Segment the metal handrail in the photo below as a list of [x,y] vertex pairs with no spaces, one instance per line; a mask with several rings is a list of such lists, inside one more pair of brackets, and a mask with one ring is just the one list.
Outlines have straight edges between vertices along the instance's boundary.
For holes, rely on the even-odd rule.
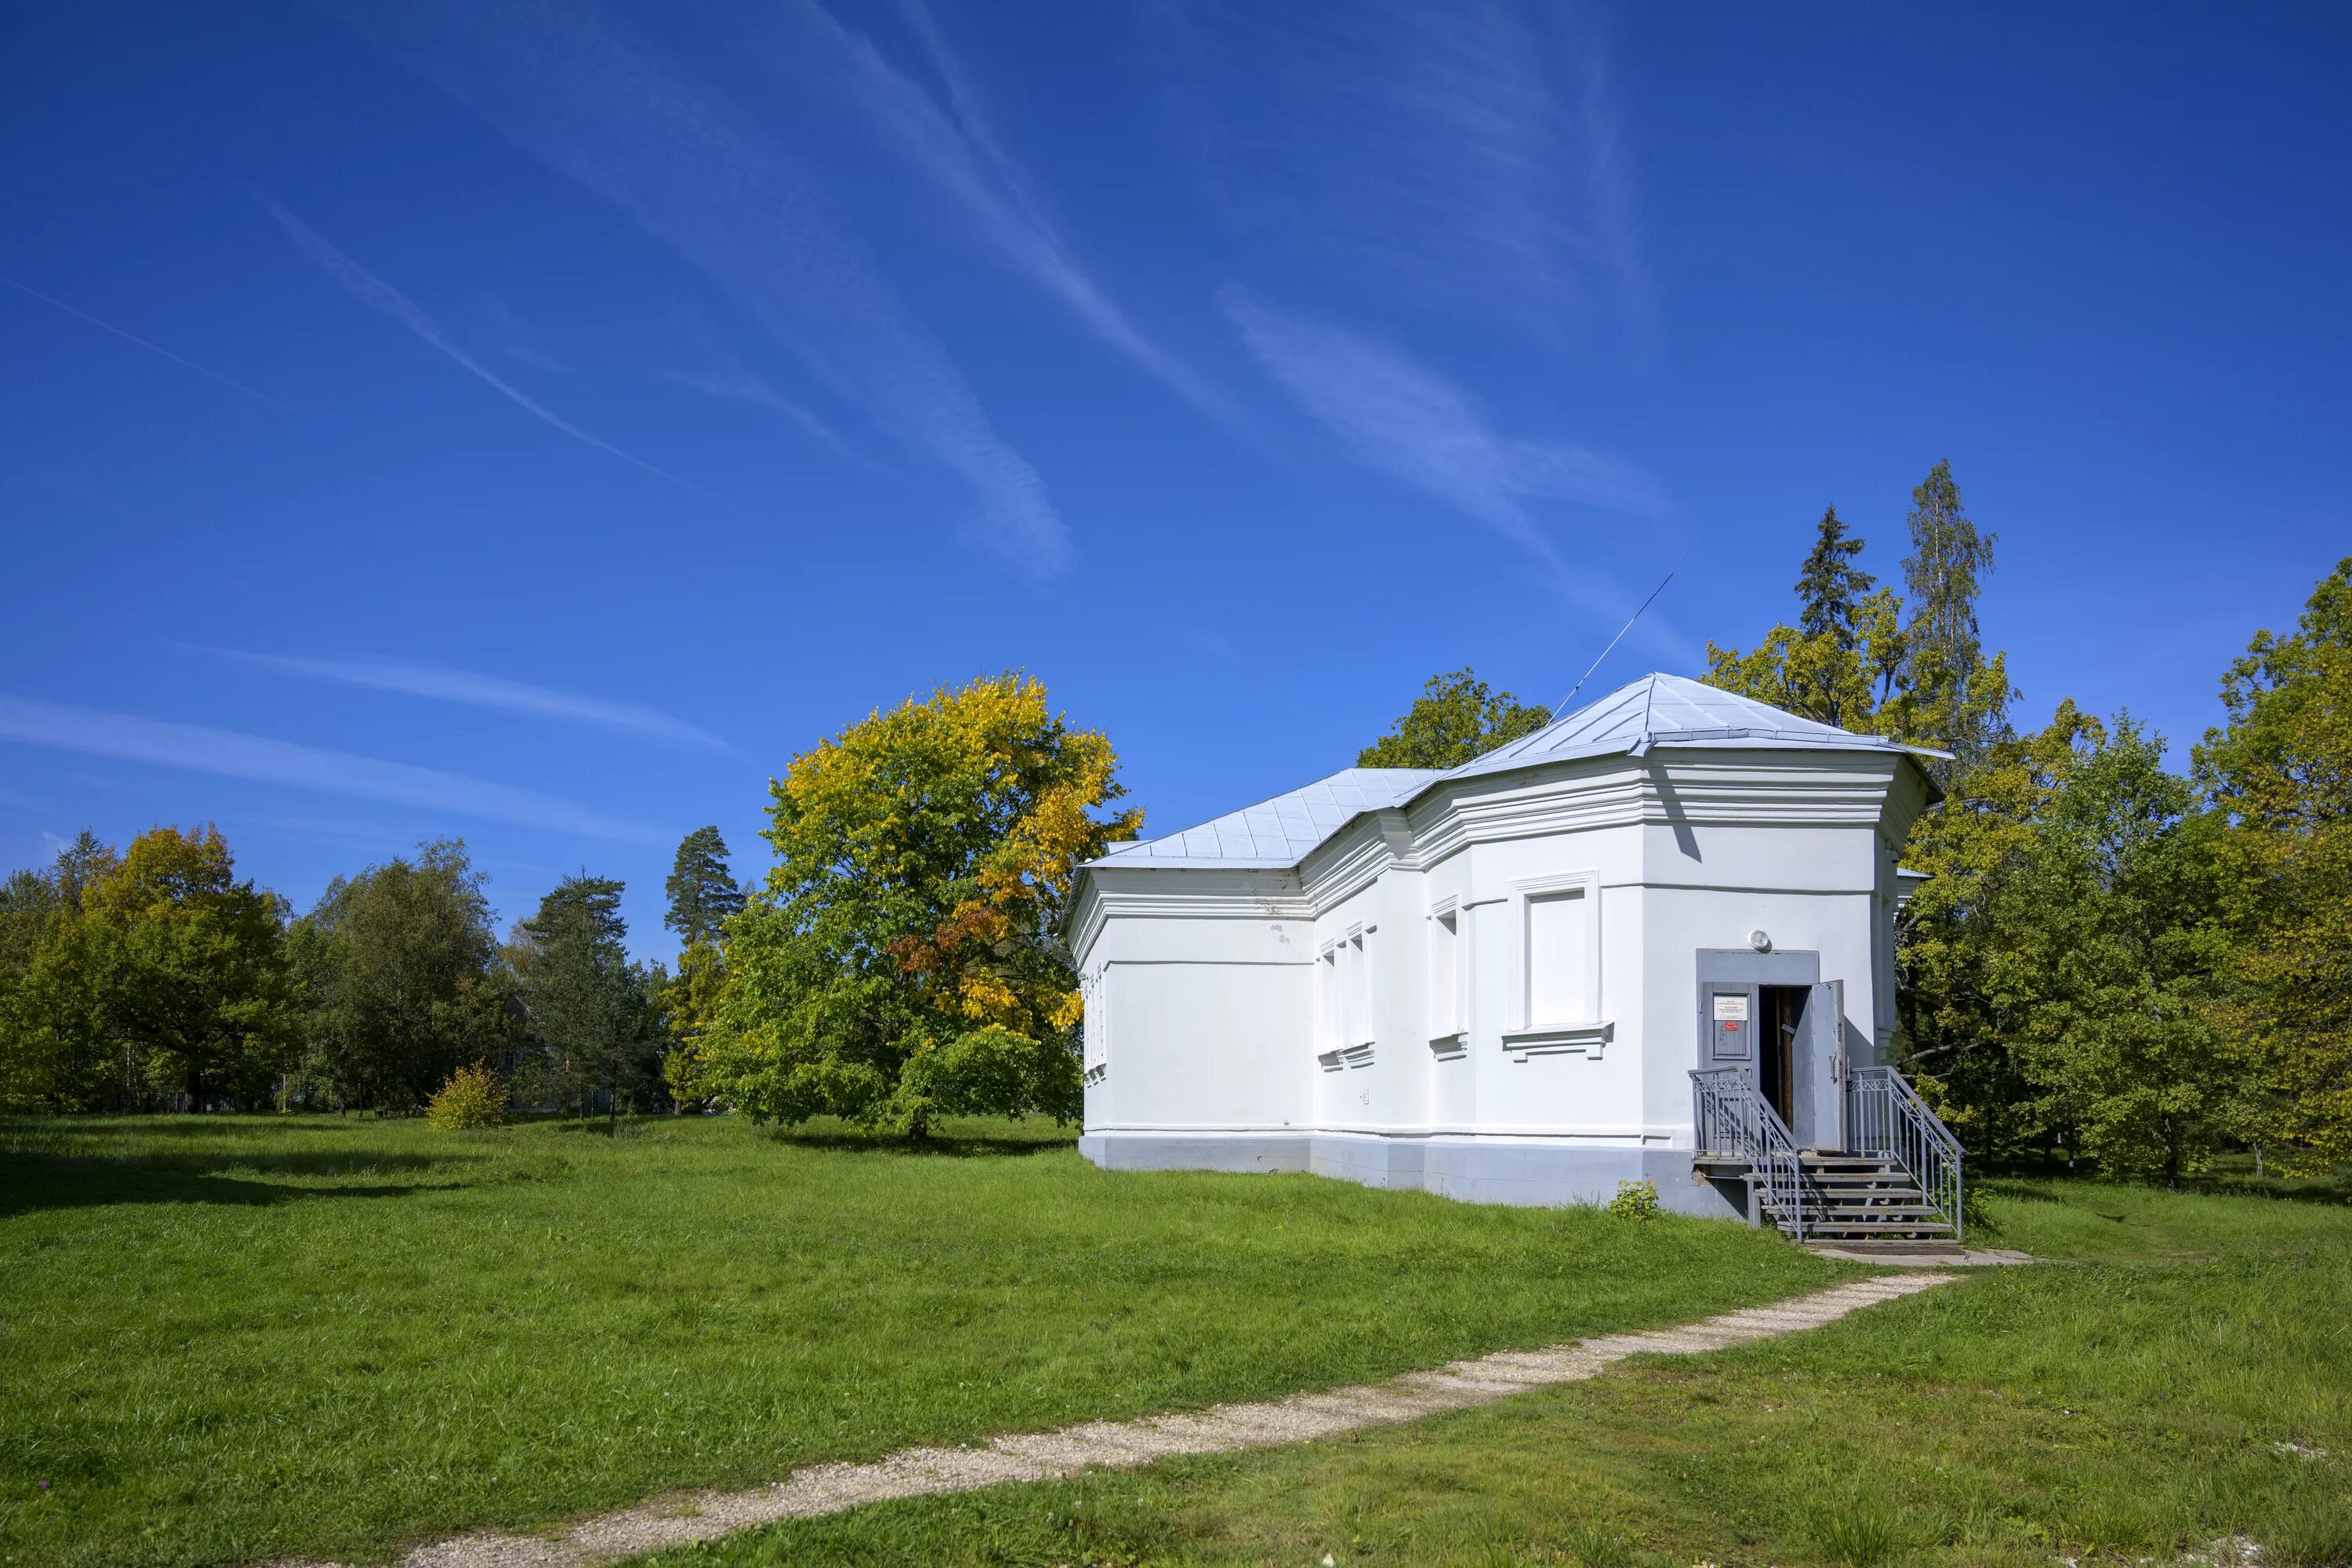
[[1745,1163],[1760,1177],[1759,1202],[1785,1224],[1795,1240],[1803,1241],[1805,1219],[1802,1166],[1790,1132],[1777,1112],[1740,1068],[1692,1069],[1696,1152],[1700,1156],[1730,1157]]
[[1910,1174],[1925,1199],[1950,1225],[1955,1242],[1963,1238],[1963,1150],[1956,1138],[1899,1071],[1890,1067],[1853,1068],[1848,1077],[1849,1132],[1856,1152],[1895,1161]]

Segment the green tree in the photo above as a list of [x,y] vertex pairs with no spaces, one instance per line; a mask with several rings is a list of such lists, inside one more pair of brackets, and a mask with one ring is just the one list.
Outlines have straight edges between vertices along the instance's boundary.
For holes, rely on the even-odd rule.
[[83,895],[101,1009],[109,1033],[139,1054],[155,1085],[183,1095],[191,1111],[226,1097],[250,1106],[267,1100],[271,1083],[289,1064],[300,1036],[297,984],[287,957],[283,900],[236,877],[228,847],[215,827],[185,832],[161,826],[137,837],[117,864]]
[[2002,921],[2020,907],[2009,895],[2011,884],[2034,864],[2039,824],[2105,735],[2099,721],[2062,700],[2048,727],[1997,744],[1957,792],[1920,816],[1900,855],[1906,867],[1928,874],[1897,921],[1898,1005],[1904,1065],[1953,1130],[1977,1154],[2002,1157],[2048,1146],[2058,1132],[2033,1108],[2037,1089],[2026,1078],[2017,1047],[2037,1001],[2011,956],[2015,932]]
[[2352,1158],[2352,556],[2317,584],[2293,634],[2259,633],[2224,676],[2221,690],[2229,718],[2195,750],[2197,779],[2233,826],[2226,841],[2232,922],[2243,950],[2242,1026],[2270,1068],[2271,1103],[2248,1135],[2261,1144],[2283,1141],[2289,1167],[2315,1170]]
[[695,829],[680,842],[666,888],[668,904],[664,924],[677,934],[685,948],[716,942],[726,921],[744,908],[745,895],[733,878],[728,860],[729,850],[716,825]]
[[1850,534],[1832,507],[1825,511],[1795,586],[1800,606],[1797,625],[1776,625],[1751,652],[1707,644],[1708,683],[1827,724],[1858,732],[1909,738],[1916,718],[1909,693],[1907,648],[1900,599],[1856,564],[1865,542]]
[[2029,1109],[2044,1128],[2062,1131],[2111,1173],[2161,1176],[2169,1185],[2205,1163],[2245,1121],[2245,1097],[2260,1078],[2225,1025],[2224,1009],[2236,955],[2223,923],[2221,816],[2200,806],[2190,782],[2164,769],[2162,742],[2124,715],[2092,740],[2033,821],[2031,847],[1990,908],[1993,948],[2008,992],[2021,1073],[2036,1095]]
[[777,864],[728,931],[727,1001],[708,1052],[709,1074],[728,1100],[754,1116],[793,1122],[824,1113],[921,1138],[935,1115],[956,1112],[1076,1116],[1081,1108],[1077,1033],[1083,1010],[1060,926],[1078,865],[1139,828],[1141,813],[1097,814],[1122,794],[1109,742],[1053,712],[1040,682],[1007,673],[872,715],[796,758],[772,787],[768,839]]
[[105,1010],[93,932],[85,914],[85,894],[116,865],[115,853],[85,830],[45,873],[20,869],[0,886],[0,1110],[75,1111],[100,1109],[115,1100],[124,1085],[123,1057]]
[[723,948],[714,942],[702,942],[682,949],[676,975],[661,975],[657,981],[669,1037],[662,1063],[662,1081],[676,1109],[696,1110],[718,1096],[719,1087],[706,1066],[707,1047],[727,995],[728,973]]
[[482,875],[472,867],[462,840],[439,840],[421,845],[414,859],[398,858],[331,883],[311,913],[295,924],[290,942],[309,1005],[308,1076],[336,1105],[405,1112],[420,1105],[459,1068],[477,1061],[507,1059],[519,1039],[520,1021],[510,978],[502,968]]
[[1457,766],[1514,740],[1538,731],[1552,721],[1549,708],[1521,703],[1510,691],[1496,693],[1468,668],[1433,676],[1425,683],[1424,691],[1391,726],[1391,731],[1360,752],[1356,764],[1362,767],[1444,769]]
[[659,1070],[661,1021],[652,975],[626,957],[626,925],[619,911],[624,883],[583,873],[567,878],[543,898],[537,914],[519,925],[509,951],[538,1053],[520,1079],[555,1103],[584,1118],[597,1095],[604,1096],[608,1117],[615,1117],[624,1102],[647,1098]]
[[724,923],[744,908],[746,895],[731,875],[727,847],[716,825],[690,832],[680,844],[666,889],[670,902],[664,923],[681,937],[677,974],[662,978],[661,988],[671,1037],[662,1075],[673,1102],[680,1109],[695,1109],[712,1096],[704,1068],[704,1039],[712,1027],[725,990],[727,973],[723,943]]
[[1798,627],[1807,637],[1831,637],[1842,649],[1852,650],[1862,635],[1857,616],[1860,602],[1875,585],[1875,578],[1856,563],[1865,543],[1860,537],[1849,535],[1845,522],[1839,519],[1833,506],[1827,508],[1817,528],[1816,543],[1804,560],[1795,589],[1800,605]]
[[1991,574],[1997,534],[1979,531],[1966,513],[1948,459],[1941,459],[1915,492],[1907,521],[1913,550],[1903,564],[1911,613],[1904,633],[1908,686],[1916,703],[1917,735],[1953,754],[1952,760],[1936,762],[1932,769],[1947,785],[1974,769],[1992,744],[2010,734],[2006,708],[2014,694],[2006,678],[2005,655],[1984,657],[1976,609],[1983,578]]

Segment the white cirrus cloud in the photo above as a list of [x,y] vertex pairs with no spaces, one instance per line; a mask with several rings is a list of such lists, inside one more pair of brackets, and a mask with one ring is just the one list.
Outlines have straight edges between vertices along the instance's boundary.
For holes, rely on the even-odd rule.
[[595,838],[660,844],[671,837],[656,827],[610,817],[560,797],[427,768],[213,728],[0,695],[0,740],[522,825]]
[[1176,137],[1213,201],[1240,229],[1418,309],[1433,305],[1508,320],[1516,330],[1555,321],[1578,306],[1608,298],[1639,322],[1648,312],[1633,178],[1604,31],[1596,7],[1554,0],[1361,0],[1340,15],[1234,0],[1173,0],[1145,11],[1160,47],[1160,79]]
[[620,731],[667,742],[724,751],[733,749],[721,736],[653,709],[613,701],[491,675],[390,658],[349,659],[270,654],[194,645],[209,653],[257,668],[298,677],[488,709],[541,716]]
[[1549,558],[1552,548],[1528,507],[1531,500],[1559,500],[1622,511],[1655,513],[1666,509],[1661,488],[1640,465],[1562,438],[1510,437],[1497,431],[1479,401],[1468,391],[1386,344],[1330,324],[1278,312],[1230,288],[1220,297],[1245,345],[1271,379],[1341,441],[1360,463],[1409,483]]
[[425,77],[530,155],[595,194],[705,275],[750,318],[896,440],[960,479],[978,504],[963,536],[1034,577],[1059,574],[1070,562],[1070,539],[1035,469],[1001,437],[949,353],[908,312],[866,256],[833,217],[802,163],[768,131],[611,9],[581,0],[329,0],[357,31]]
[[1227,422],[1234,417],[1229,400],[1188,364],[1144,333],[1075,255],[1029,173],[1006,150],[992,126],[980,90],[920,0],[908,0],[901,12],[941,92],[936,95],[885,55],[871,36],[845,26],[817,0],[790,0],[780,14],[798,25],[779,58],[795,75],[862,121],[970,224],[970,235],[984,249],[1066,308],[1087,331],[1212,417]]

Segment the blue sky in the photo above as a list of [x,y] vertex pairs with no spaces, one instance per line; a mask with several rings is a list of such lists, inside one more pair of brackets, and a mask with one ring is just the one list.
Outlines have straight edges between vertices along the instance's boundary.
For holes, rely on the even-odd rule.
[[2351,541],[2352,310],[2352,26],[2337,8],[1292,6],[623,5],[531,0],[9,7],[0,36],[0,505],[12,590],[0,626],[0,863],[33,864],[84,825],[119,843],[154,822],[218,821],[247,870],[306,908],[330,878],[443,833],[472,844],[505,920],[579,867],[627,879],[635,946],[663,954],[660,882],[679,834],[713,820],[754,870],[768,778],[825,732],[939,682],[1022,666],[1118,745],[1150,829],[1174,828],[1349,764],[1434,670],[1467,664],[1528,700],[1557,700],[1670,565],[1681,574],[1593,679],[1598,690],[1654,668],[1696,673],[1708,638],[1746,645],[1789,611],[1795,563],[1825,502],[1856,525],[1882,577],[1897,574],[1909,488],[1942,456],[2000,549],[1982,615],[2037,723],[2061,696],[2140,714],[2185,748],[2217,716],[2216,677],[2257,626],[2282,626]]

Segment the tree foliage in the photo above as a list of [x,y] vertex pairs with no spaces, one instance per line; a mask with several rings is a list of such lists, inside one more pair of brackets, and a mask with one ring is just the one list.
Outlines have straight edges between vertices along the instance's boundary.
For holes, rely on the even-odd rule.
[[2010,735],[2007,709],[2013,694],[2006,675],[2005,656],[1983,657],[1976,608],[1983,578],[1991,573],[1997,534],[1980,533],[1963,510],[1958,489],[1947,459],[1939,460],[1913,494],[1913,508],[1907,519],[1912,548],[1903,565],[1912,612],[1904,634],[1906,682],[1917,706],[1915,731],[1954,756],[1932,762],[1931,768],[1947,785],[1976,768],[1989,747]]
[[1818,526],[1815,544],[1803,562],[1795,591],[1800,601],[1798,628],[1806,637],[1828,637],[1843,648],[1852,649],[1858,640],[1857,609],[1860,602],[1875,586],[1875,578],[1857,564],[1865,542],[1851,534],[1832,506],[1827,508]]
[[708,1068],[728,1100],[757,1117],[795,1121],[827,1113],[919,1137],[935,1115],[958,1111],[1074,1116],[1081,1110],[1076,1038],[1083,1008],[1059,927],[1078,864],[1139,830],[1139,811],[1103,812],[1122,795],[1109,741],[1052,712],[1041,682],[1007,673],[877,712],[798,757],[772,786],[768,839],[777,861],[762,887],[728,927],[729,985]]
[[670,905],[664,923],[680,935],[682,944],[676,976],[664,976],[661,985],[669,1035],[668,1048],[663,1061],[663,1080],[673,1103],[680,1110],[699,1109],[714,1093],[704,1067],[704,1043],[717,1019],[728,980],[723,939],[725,923],[744,908],[746,896],[732,876],[727,846],[717,826],[696,829],[681,842],[667,888]]
[[2224,1023],[2236,954],[2222,921],[2221,817],[2200,805],[2189,782],[2163,767],[2163,742],[2123,715],[2108,730],[2085,721],[2071,769],[2033,819],[2026,855],[2000,886],[1991,910],[1993,966],[2013,1028],[2020,1074],[2032,1092],[2023,1110],[2036,1125],[2060,1133],[2113,1172],[2159,1175],[2170,1183],[2202,1164],[2245,1124],[2247,1091],[2259,1080]]
[[1432,676],[1412,707],[1391,725],[1391,731],[1359,752],[1358,767],[1443,769],[1457,766],[1510,742],[1543,729],[1552,719],[1549,708],[1521,703],[1510,691],[1494,692],[1468,668]]
[[77,1111],[100,1109],[121,1098],[126,1089],[127,1058],[110,1017],[101,969],[100,937],[88,920],[87,895],[120,861],[114,851],[85,829],[44,873],[20,869],[0,886],[0,1110]]
[[2245,990],[2240,1021],[2272,1069],[2273,1091],[2252,1137],[2284,1143],[2290,1165],[2314,1169],[2352,1159],[2352,556],[2317,584],[2294,632],[2282,637],[2262,631],[2223,677],[2221,693],[2228,717],[2195,751],[2197,777],[2234,828],[2229,838],[2232,923],[2243,946]]
[[678,934],[683,947],[716,942],[725,921],[744,907],[745,894],[733,878],[728,860],[729,850],[716,825],[695,829],[680,842],[666,888],[668,905],[664,925]]
[[332,1105],[398,1111],[413,1110],[464,1063],[509,1058],[519,1040],[520,1020],[510,978],[501,964],[482,875],[473,868],[462,840],[438,840],[420,846],[415,859],[398,858],[331,882],[313,910],[292,930],[292,948],[308,1002],[306,1076]]
[[1976,608],[1996,542],[1969,520],[1948,463],[1938,462],[1913,494],[1903,575],[1908,604],[1860,568],[1862,545],[1832,510],[1822,518],[1796,585],[1797,624],[1776,626],[1752,652],[1709,646],[1710,682],[1852,731],[1889,735],[1953,753],[1920,756],[1944,793],[1914,824],[1900,858],[1926,878],[1897,922],[1901,1046],[1908,1066],[1958,1132],[1981,1153],[2063,1145],[2095,1154],[2110,1169],[2179,1175],[2244,1123],[2249,1066],[2221,1023],[2232,965],[2220,914],[2223,881],[2217,820],[2162,763],[2162,743],[2123,716],[2111,730],[2063,701],[2045,729],[2020,737],[2010,725],[2005,656],[1985,653]]
[[519,924],[508,950],[530,1026],[530,1046],[516,1077],[524,1093],[585,1117],[601,1099],[607,1117],[616,1116],[624,1104],[651,1104],[658,1095],[663,1025],[658,978],[629,959],[625,948],[626,927],[618,909],[625,884],[583,872],[565,879],[544,897],[535,916]]
[[83,920],[104,1031],[133,1055],[154,1087],[181,1094],[191,1110],[227,1099],[248,1105],[268,1100],[272,1083],[290,1064],[300,1037],[297,984],[286,955],[283,900],[236,877],[228,847],[216,827],[185,831],[163,826],[142,835],[83,894]]
[[477,1063],[457,1068],[446,1082],[425,1102],[425,1118],[432,1126],[449,1131],[476,1130],[499,1126],[505,1121],[509,1100],[507,1086],[488,1063]]

